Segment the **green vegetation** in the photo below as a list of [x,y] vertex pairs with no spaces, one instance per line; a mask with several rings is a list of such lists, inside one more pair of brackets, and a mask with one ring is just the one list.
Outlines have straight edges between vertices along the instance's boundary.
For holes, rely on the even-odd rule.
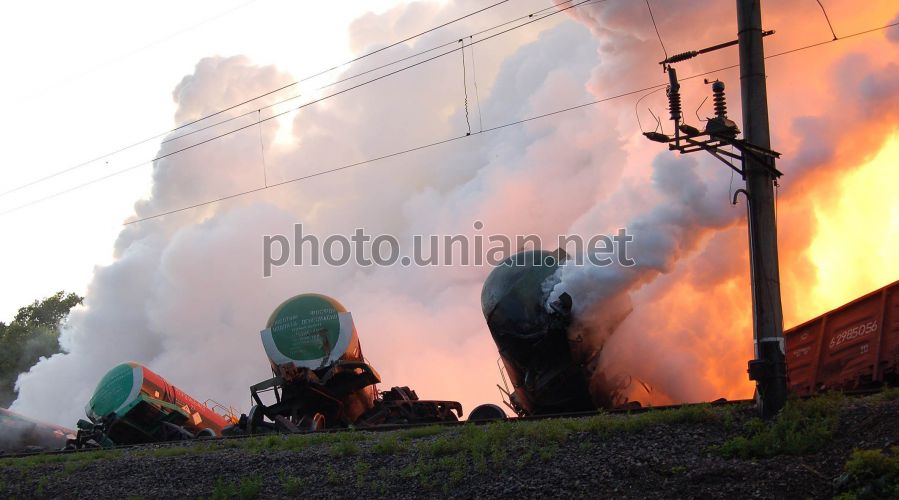
[[358,461],[355,466],[356,478],[356,482],[359,487],[364,487],[366,478],[368,474],[371,469],[371,465],[367,462],[363,461]]
[[193,446],[170,446],[155,448],[148,450],[144,450],[136,452],[137,455],[149,456],[161,458],[164,457],[175,457],[189,455],[196,455],[208,451],[209,447],[197,444]]
[[306,486],[306,481],[302,478],[294,476],[287,476],[282,473],[279,475],[285,493],[291,496],[298,496],[302,494]]
[[339,474],[335,468],[331,465],[328,465],[326,472],[326,481],[330,484],[337,484],[341,483],[341,479]]
[[415,427],[399,431],[396,432],[398,439],[405,440],[415,439],[432,436],[443,433],[450,428],[437,425],[429,425],[427,426]]
[[229,481],[219,478],[216,482],[210,498],[214,500],[228,500],[236,498],[242,500],[250,500],[258,498],[261,490],[262,482],[260,478],[242,478],[239,482]]
[[790,400],[780,414],[772,422],[765,422],[759,419],[750,420],[747,424],[748,436],[738,436],[727,441],[717,449],[725,457],[750,458],[762,458],[780,455],[801,455],[818,451],[829,444],[838,425],[840,413],[845,403],[845,399],[839,392],[806,400]]
[[[401,477],[418,482],[419,486],[427,490],[441,489],[446,492],[471,473],[512,466],[520,469],[536,457],[548,462],[555,455],[560,446],[570,440],[574,434],[604,436],[617,433],[638,432],[654,425],[706,422],[722,422],[732,413],[731,409],[700,405],[677,409],[649,412],[625,417],[603,414],[583,419],[551,419],[522,422],[497,422],[478,426],[450,427],[433,426],[394,432],[395,439],[410,439],[410,433],[431,439],[422,439],[407,450],[417,452],[418,460],[400,470]],[[400,451],[399,444],[390,435],[382,437],[374,446],[381,453],[396,453]],[[590,446],[582,441],[579,447]]]
[[837,479],[837,484],[842,493],[835,498],[843,500],[899,498],[899,447],[893,447],[888,454],[878,449],[868,450],[854,450],[844,467],[845,473]]
[[0,407],[8,407],[17,396],[13,385],[20,374],[27,371],[42,357],[47,357],[62,351],[59,343],[60,325],[65,319],[73,307],[82,303],[83,298],[73,293],[59,292],[40,301],[36,300],[30,305],[20,308],[12,321],[8,325],[0,321]]
[[345,432],[329,432],[287,435],[277,434],[271,434],[261,437],[255,437],[220,441],[213,444],[211,448],[239,448],[255,452],[272,451],[298,451],[312,446],[325,444],[331,446],[333,454],[341,456],[351,455],[359,451],[357,444],[368,439],[367,433],[355,431],[347,431]]
[[358,443],[366,441],[369,438],[367,434],[359,432],[341,432],[332,434],[331,454],[337,456],[356,456],[360,451]]
[[[85,465],[90,462],[98,460],[106,460],[119,457],[123,453],[119,450],[96,450],[94,451],[88,451],[53,454],[38,454],[30,456],[11,458],[0,458],[0,466],[8,466],[26,469],[46,464],[66,463],[76,463],[80,465]],[[68,470],[74,470],[75,466],[71,466]]]
[[45,492],[45,488],[47,483],[50,477],[45,475],[41,476],[37,483],[35,488],[35,492],[36,496],[40,497],[44,496]]
[[899,387],[884,387],[882,391],[875,395],[871,398],[876,401],[891,401],[899,399]]
[[393,455],[403,450],[404,446],[399,441],[397,436],[393,433],[384,433],[371,448],[375,453],[383,455]]

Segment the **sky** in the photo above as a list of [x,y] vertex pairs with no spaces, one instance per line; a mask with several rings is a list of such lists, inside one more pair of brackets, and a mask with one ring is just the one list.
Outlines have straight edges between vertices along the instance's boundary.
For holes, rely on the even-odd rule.
[[[11,118],[0,125],[8,154],[0,179],[3,192],[172,129],[175,106],[171,93],[176,84],[204,56],[243,54],[260,64],[276,64],[296,75],[312,74],[354,57],[346,27],[365,12],[379,12],[399,2],[377,0],[312,10],[297,2],[270,0],[207,2],[146,2],[126,5],[119,2],[28,2],[8,6],[9,11],[0,22],[3,59],[13,68],[0,83]],[[0,318],[11,318],[19,307],[59,289],[83,293],[96,265],[111,262],[113,241],[136,200],[149,193],[149,164],[98,185],[2,218],[0,230],[24,243],[5,248],[2,272],[6,282],[17,284],[0,289]],[[121,169],[154,157],[160,140],[90,164],[58,179],[0,199],[2,212],[104,175],[110,169]]]
[[[570,291],[590,348],[601,349],[600,371],[623,385],[630,397],[657,404],[751,395],[744,364],[751,353],[745,206],[728,202],[739,183],[724,166],[701,154],[681,157],[643,139],[634,109],[645,126],[665,110],[664,93],[633,95],[328,175],[129,225],[123,223],[274,183],[465,134],[465,91],[471,128],[477,131],[666,82],[657,63],[663,52],[643,2],[595,2],[493,38],[473,33],[549,6],[547,1],[512,0],[500,6],[347,66],[298,87],[309,100],[330,91],[315,88],[469,34],[466,73],[458,52],[241,132],[33,205],[18,207],[174,150],[170,134],[0,198],[0,226],[6,242],[0,262],[0,318],[10,318],[18,307],[63,288],[87,296],[65,326],[62,343],[67,352],[42,361],[19,379],[20,397],[11,408],[62,424],[74,422],[102,373],[123,360],[141,361],[192,394],[247,409],[248,386],[269,376],[258,335],[269,313],[282,301],[303,291],[331,294],[352,311],[365,354],[388,385],[411,385],[424,398],[461,400],[464,406],[498,401],[496,353],[479,308],[480,289],[489,268],[456,266],[436,268],[284,267],[262,278],[262,236],[290,233],[297,222],[317,234],[349,234],[358,227],[408,240],[415,234],[473,234],[476,219],[492,234],[538,234],[547,242],[562,234],[590,235],[628,226],[638,233],[636,268],[575,268],[561,275],[559,291]],[[0,21],[4,59],[15,72],[1,83],[13,116],[2,125],[7,164],[0,172],[1,193],[173,128],[490,4],[471,0],[298,5],[292,2],[153,3],[142,10],[113,3],[32,3]],[[895,251],[899,230],[895,177],[899,116],[899,38],[895,28],[768,60],[773,147],[784,153],[778,208],[785,324],[791,326],[899,278]],[[733,2],[653,1],[660,34],[670,54],[735,38]],[[765,23],[779,32],[765,41],[768,55],[833,38],[815,1],[765,2]],[[885,25],[899,16],[893,1],[825,2],[838,35]],[[678,66],[681,78],[737,63],[732,48]],[[694,113],[709,91],[699,78],[683,84],[688,120],[711,113],[709,104]],[[710,73],[727,83],[732,118],[739,121],[739,78],[735,70]],[[285,91],[261,100],[266,104],[294,94]],[[226,128],[197,132],[197,141]]]

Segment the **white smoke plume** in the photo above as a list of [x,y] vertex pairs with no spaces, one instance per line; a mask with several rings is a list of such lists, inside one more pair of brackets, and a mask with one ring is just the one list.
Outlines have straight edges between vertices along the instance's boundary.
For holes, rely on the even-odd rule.
[[[729,207],[729,188],[738,186],[723,166],[698,155],[682,158],[643,139],[634,117],[633,99],[622,99],[333,174],[127,226],[116,241],[116,262],[96,270],[83,307],[73,312],[62,340],[66,353],[47,358],[19,378],[15,410],[70,426],[79,417],[98,379],[112,366],[127,359],[142,362],[199,400],[214,398],[246,412],[249,386],[271,375],[258,335],[271,311],[286,298],[305,291],[335,296],[352,311],[365,355],[387,385],[410,385],[425,399],[459,399],[468,411],[481,402],[497,402],[496,350],[480,312],[480,290],[488,267],[281,267],[265,280],[262,276],[263,235],[292,233],[295,222],[322,238],[364,227],[369,234],[393,233],[406,246],[414,234],[536,234],[549,243],[562,234],[595,235],[627,226],[635,235],[636,267],[569,270],[560,284],[573,295],[576,311],[600,337],[604,372],[643,381],[660,395],[654,401],[690,401],[748,395],[743,363],[750,350],[748,309],[736,299],[748,300],[742,207]],[[460,57],[446,57],[298,112],[282,130],[272,121],[154,163],[152,196],[135,204],[138,218],[259,187],[265,174],[269,184],[466,133]],[[573,18],[560,17],[474,46],[482,118],[485,128],[665,81],[656,63],[661,52],[642,2],[611,1],[581,8]],[[176,120],[180,124],[297,79],[272,67],[259,67],[240,56],[204,58],[175,88]],[[362,52],[478,7],[475,1],[462,1],[443,5],[411,3],[381,15],[367,15],[352,25],[353,46]],[[736,29],[727,23],[691,30],[699,19],[734,17],[724,3],[689,1],[656,14],[671,51],[692,48],[696,40],[716,42],[732,39]],[[777,137],[795,154],[800,133],[788,127],[800,115],[783,108],[774,113]],[[400,58],[453,37],[438,31],[389,51],[390,58]],[[736,55],[729,52],[684,67],[682,75],[730,63]],[[507,11],[464,23],[463,33],[513,17]],[[685,100],[697,105],[708,89],[697,80],[685,87]],[[738,102],[738,79],[734,71],[719,74],[728,82],[732,102]],[[473,132],[481,129],[469,82],[469,111]],[[789,19],[795,8],[785,5],[768,19]],[[348,75],[376,65],[362,60],[345,70]],[[662,93],[643,102],[662,113]],[[802,70],[777,66],[784,78]],[[871,75],[885,71],[873,63],[863,69]],[[772,95],[786,84],[772,80]],[[473,221],[484,221],[484,231],[473,230]],[[706,313],[710,300],[724,304]],[[876,121],[859,113],[859,124]],[[800,112],[822,119],[827,113]],[[674,299],[695,298],[688,306]]]

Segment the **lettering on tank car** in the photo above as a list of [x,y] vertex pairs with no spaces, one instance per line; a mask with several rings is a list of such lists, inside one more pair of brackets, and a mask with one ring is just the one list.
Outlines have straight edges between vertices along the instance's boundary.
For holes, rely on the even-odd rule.
[[831,339],[829,345],[829,350],[834,350],[845,343],[876,332],[878,328],[878,323],[876,319],[872,321],[864,322],[844,329],[837,332]]

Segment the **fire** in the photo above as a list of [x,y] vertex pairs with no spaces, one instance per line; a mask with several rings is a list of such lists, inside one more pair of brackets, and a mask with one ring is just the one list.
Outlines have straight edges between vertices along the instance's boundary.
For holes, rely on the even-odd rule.
[[899,199],[894,181],[899,153],[899,130],[895,130],[887,139],[877,154],[858,169],[844,175],[827,198],[816,200],[814,210],[817,226],[817,231],[807,251],[807,257],[816,269],[817,281],[800,311],[800,321],[818,315],[899,278],[899,261],[896,257],[899,246]]

